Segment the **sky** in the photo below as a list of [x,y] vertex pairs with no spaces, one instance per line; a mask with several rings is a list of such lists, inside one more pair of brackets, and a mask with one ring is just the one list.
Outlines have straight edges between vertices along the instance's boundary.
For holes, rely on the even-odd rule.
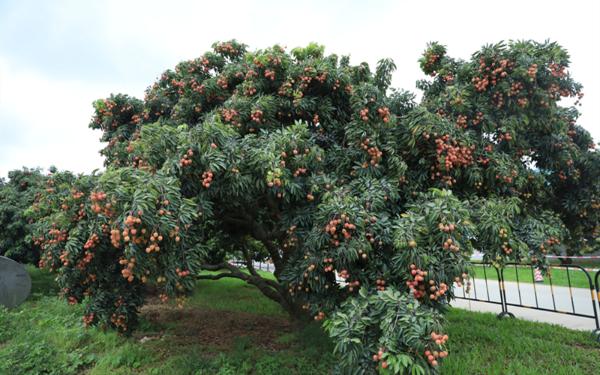
[[585,87],[579,123],[592,133],[596,142],[600,142],[600,3],[592,0],[496,1],[335,1],[224,1],[138,1],[0,0],[0,177],[5,177],[9,171],[23,166],[48,168],[51,164],[63,169],[88,173],[102,166],[100,133],[88,128],[94,100],[116,93],[124,93],[142,98],[145,89],[165,70],[184,60],[195,58],[207,51],[213,42],[236,39],[249,45],[250,49],[259,49],[278,44],[291,48],[317,42],[326,46],[326,52],[351,56],[351,62],[356,64],[365,61],[372,65],[384,57],[392,58],[397,66],[392,85],[418,93],[414,82],[424,78],[417,61],[429,41],[437,41],[446,45],[450,56],[466,59],[483,45],[504,40],[532,39],[542,41],[549,39],[557,42],[570,51],[572,76]]

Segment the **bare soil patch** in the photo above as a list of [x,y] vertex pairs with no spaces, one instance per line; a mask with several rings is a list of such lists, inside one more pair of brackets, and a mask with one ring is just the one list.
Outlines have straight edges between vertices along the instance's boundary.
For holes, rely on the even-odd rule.
[[293,331],[293,324],[285,317],[265,316],[242,312],[204,309],[196,307],[185,307],[181,309],[168,304],[162,304],[157,299],[149,301],[142,309],[141,313],[143,318],[149,321],[153,326],[158,327],[159,331],[154,333],[144,332],[135,333],[135,337],[139,339],[146,337],[150,339],[157,338],[168,338],[169,344],[175,347],[197,345],[205,346],[217,350],[228,350],[243,337],[254,347],[270,350],[279,350],[287,348],[289,345],[277,341],[277,337]]

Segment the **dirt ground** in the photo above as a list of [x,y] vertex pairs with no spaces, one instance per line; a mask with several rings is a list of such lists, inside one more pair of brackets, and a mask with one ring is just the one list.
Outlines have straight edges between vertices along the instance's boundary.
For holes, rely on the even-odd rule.
[[141,340],[149,340],[169,337],[169,341],[175,346],[200,345],[220,350],[226,350],[231,349],[234,343],[244,336],[252,346],[270,350],[280,350],[286,348],[286,344],[277,342],[277,338],[284,334],[292,332],[292,323],[284,317],[270,316],[265,316],[241,312],[202,309],[197,307],[185,307],[180,309],[171,305],[161,304],[158,300],[149,302],[142,308],[141,315],[154,327],[158,328],[158,332],[139,332],[134,336]]

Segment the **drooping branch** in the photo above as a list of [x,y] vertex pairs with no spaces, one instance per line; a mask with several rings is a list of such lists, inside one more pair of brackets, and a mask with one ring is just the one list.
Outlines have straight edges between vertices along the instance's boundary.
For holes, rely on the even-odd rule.
[[240,278],[230,273],[222,273],[218,274],[209,274],[197,275],[195,278],[199,280],[218,280],[227,277],[236,278]]
[[237,267],[227,262],[223,262],[215,265],[206,264],[202,265],[201,268],[208,271],[228,270],[230,272],[223,272],[218,274],[208,275],[197,275],[196,279],[215,280],[227,277],[236,278],[247,282],[252,285],[256,286],[265,296],[280,304],[284,305],[286,301],[285,298],[284,289],[276,281],[267,279],[262,277],[254,270],[254,274],[248,274],[244,272]]
[[260,277],[253,265],[253,262],[250,254],[248,250],[245,246],[242,246],[242,252],[244,256],[247,269],[252,275],[256,277]]

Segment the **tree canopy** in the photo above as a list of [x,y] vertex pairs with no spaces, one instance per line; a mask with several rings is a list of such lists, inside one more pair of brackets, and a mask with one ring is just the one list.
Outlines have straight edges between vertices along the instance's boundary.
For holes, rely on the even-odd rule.
[[[143,100],[120,94],[96,101],[90,128],[102,131],[106,171],[97,175],[75,177],[67,173],[55,173],[31,210],[36,220],[35,236],[42,248],[41,265],[58,272],[58,281],[70,303],[86,303],[85,323],[106,325],[130,333],[151,283],[165,302],[171,297],[182,303],[197,279],[239,278],[255,286],[297,318],[307,315],[324,322],[340,356],[341,373],[398,373],[410,371],[432,372],[447,354],[441,314],[453,297],[452,284],[467,282],[470,256],[474,248],[484,252],[484,258],[497,265],[516,260],[528,260],[544,269],[548,252],[585,252],[598,248],[600,189],[600,162],[590,134],[576,124],[576,106],[559,106],[561,98],[580,99],[582,87],[568,75],[568,53],[555,43],[522,41],[485,46],[466,61],[446,57],[445,47],[434,42],[427,47],[419,64],[428,78],[417,83],[424,96],[418,104],[413,94],[389,87],[395,66],[390,59],[381,59],[373,71],[366,63],[353,66],[347,56],[326,55],[324,47],[314,44],[287,52],[279,46],[253,51],[236,41],[213,44],[213,50],[164,72],[148,90]],[[275,265],[274,280],[254,270],[252,259],[268,258]],[[244,269],[231,262],[242,259]]]
[[26,215],[27,211],[44,187],[45,177],[40,170],[24,168],[20,170],[14,170],[9,172],[7,181],[0,179],[0,230],[0,255],[8,257],[20,262],[27,263],[37,263],[39,259],[39,251],[36,246],[32,243],[31,234],[31,225]]

